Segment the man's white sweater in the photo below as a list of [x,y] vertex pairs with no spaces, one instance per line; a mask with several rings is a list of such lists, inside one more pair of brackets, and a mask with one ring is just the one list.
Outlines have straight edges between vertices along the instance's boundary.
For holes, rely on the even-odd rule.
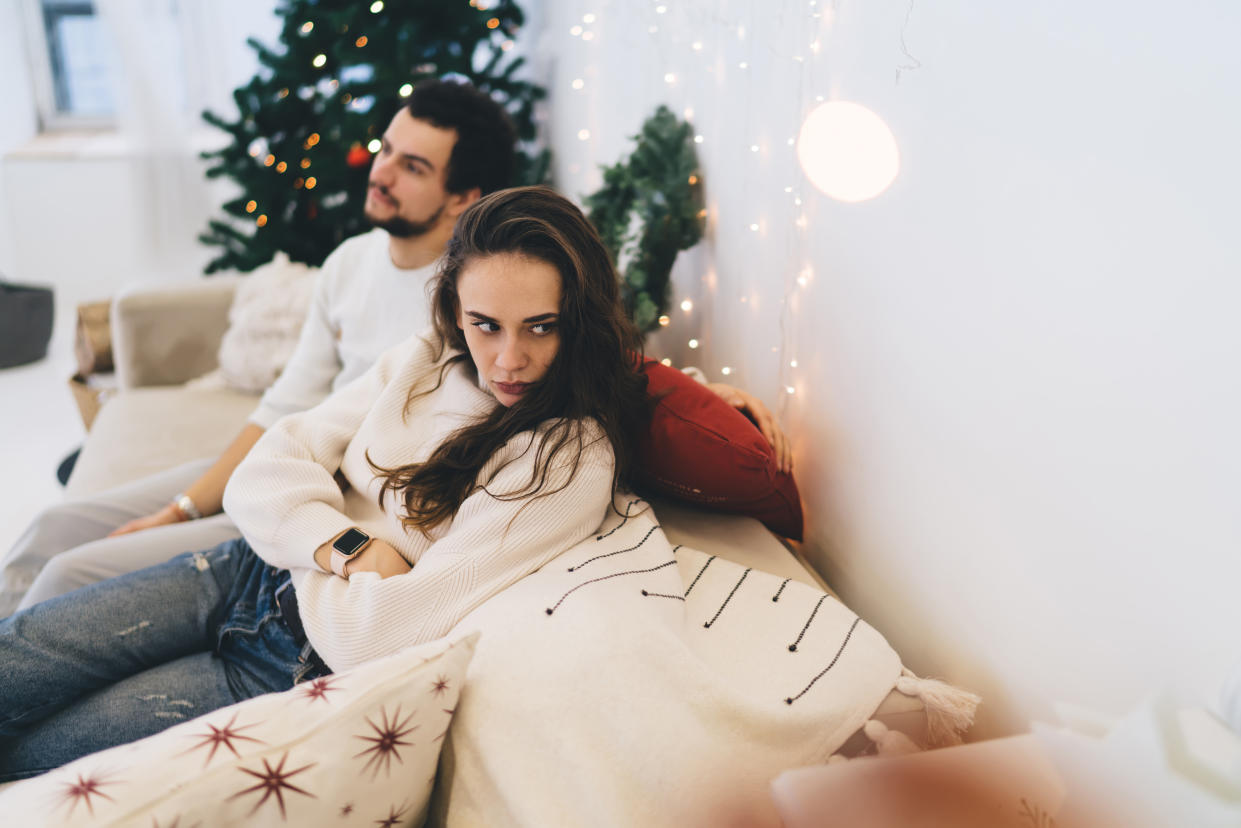
[[[572,457],[561,457],[549,471],[544,491],[563,488],[549,496],[504,501],[494,496],[521,490],[531,480],[537,449],[535,432],[521,433],[501,448],[484,467],[478,478],[479,487],[465,500],[453,518],[424,534],[401,526],[402,504],[390,491],[379,505],[381,483],[370,463],[387,468],[425,460],[451,433],[491,411],[498,401],[479,386],[468,358],[449,368],[434,391],[444,363],[454,351],[435,361],[429,335],[414,337],[383,354],[370,370],[311,410],[284,417],[268,430],[233,474],[224,495],[224,506],[256,553],[268,563],[292,571],[300,612],[309,641],[330,668],[336,671],[445,635],[467,612],[595,531],[610,504],[614,459],[611,445],[594,421],[581,422],[585,450],[570,481]],[[391,544],[414,567],[408,574],[381,579],[376,573],[358,572],[347,580],[319,568],[313,559],[316,548],[353,525]],[[348,484],[343,491],[334,476],[338,470]]]
[[294,350],[282,373],[265,393],[250,420],[266,429],[271,427],[281,416],[305,410],[323,401],[328,395],[361,375],[384,352],[430,324],[428,286],[437,269],[437,262],[417,269],[400,269],[391,262],[389,233],[378,228],[346,240],[328,257],[316,278],[310,307]]

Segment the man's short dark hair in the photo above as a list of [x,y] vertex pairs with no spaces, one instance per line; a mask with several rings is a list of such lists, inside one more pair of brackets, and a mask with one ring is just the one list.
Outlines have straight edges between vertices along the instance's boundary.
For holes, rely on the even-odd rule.
[[502,107],[488,95],[469,84],[435,80],[418,83],[406,105],[412,117],[428,122],[438,128],[456,130],[457,138],[452,149],[446,174],[446,190],[453,193],[462,193],[477,187],[483,195],[509,186],[512,173],[516,134],[512,122]]

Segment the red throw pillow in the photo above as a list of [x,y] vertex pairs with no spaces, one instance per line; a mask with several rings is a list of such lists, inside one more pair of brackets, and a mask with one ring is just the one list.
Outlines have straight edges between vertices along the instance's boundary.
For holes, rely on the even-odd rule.
[[647,359],[643,369],[649,378],[648,393],[657,399],[647,434],[639,441],[636,480],[639,488],[714,510],[754,517],[778,534],[800,541],[803,536],[803,516],[800,497],[792,474],[778,471],[772,447],[749,419],[710,390],[678,370]]

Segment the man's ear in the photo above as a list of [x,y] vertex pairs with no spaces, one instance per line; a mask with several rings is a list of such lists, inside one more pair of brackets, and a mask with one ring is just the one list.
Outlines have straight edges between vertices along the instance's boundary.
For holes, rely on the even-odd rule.
[[446,207],[446,211],[454,218],[458,217],[475,202],[481,198],[481,188],[475,187],[459,193],[449,193]]

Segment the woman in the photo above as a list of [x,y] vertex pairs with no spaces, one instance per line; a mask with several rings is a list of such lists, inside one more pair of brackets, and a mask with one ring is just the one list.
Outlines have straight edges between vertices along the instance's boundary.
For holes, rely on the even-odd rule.
[[371,370],[314,409],[279,420],[234,473],[224,503],[245,538],[60,596],[0,621],[0,781],[34,775],[96,750],[136,739],[205,712],[442,636],[473,608],[585,537],[597,527],[630,465],[632,439],[646,418],[645,380],[634,357],[640,343],[620,304],[616,275],[595,231],[571,203],[545,188],[520,188],[484,197],[460,218],[434,287],[432,332],[387,352]]

